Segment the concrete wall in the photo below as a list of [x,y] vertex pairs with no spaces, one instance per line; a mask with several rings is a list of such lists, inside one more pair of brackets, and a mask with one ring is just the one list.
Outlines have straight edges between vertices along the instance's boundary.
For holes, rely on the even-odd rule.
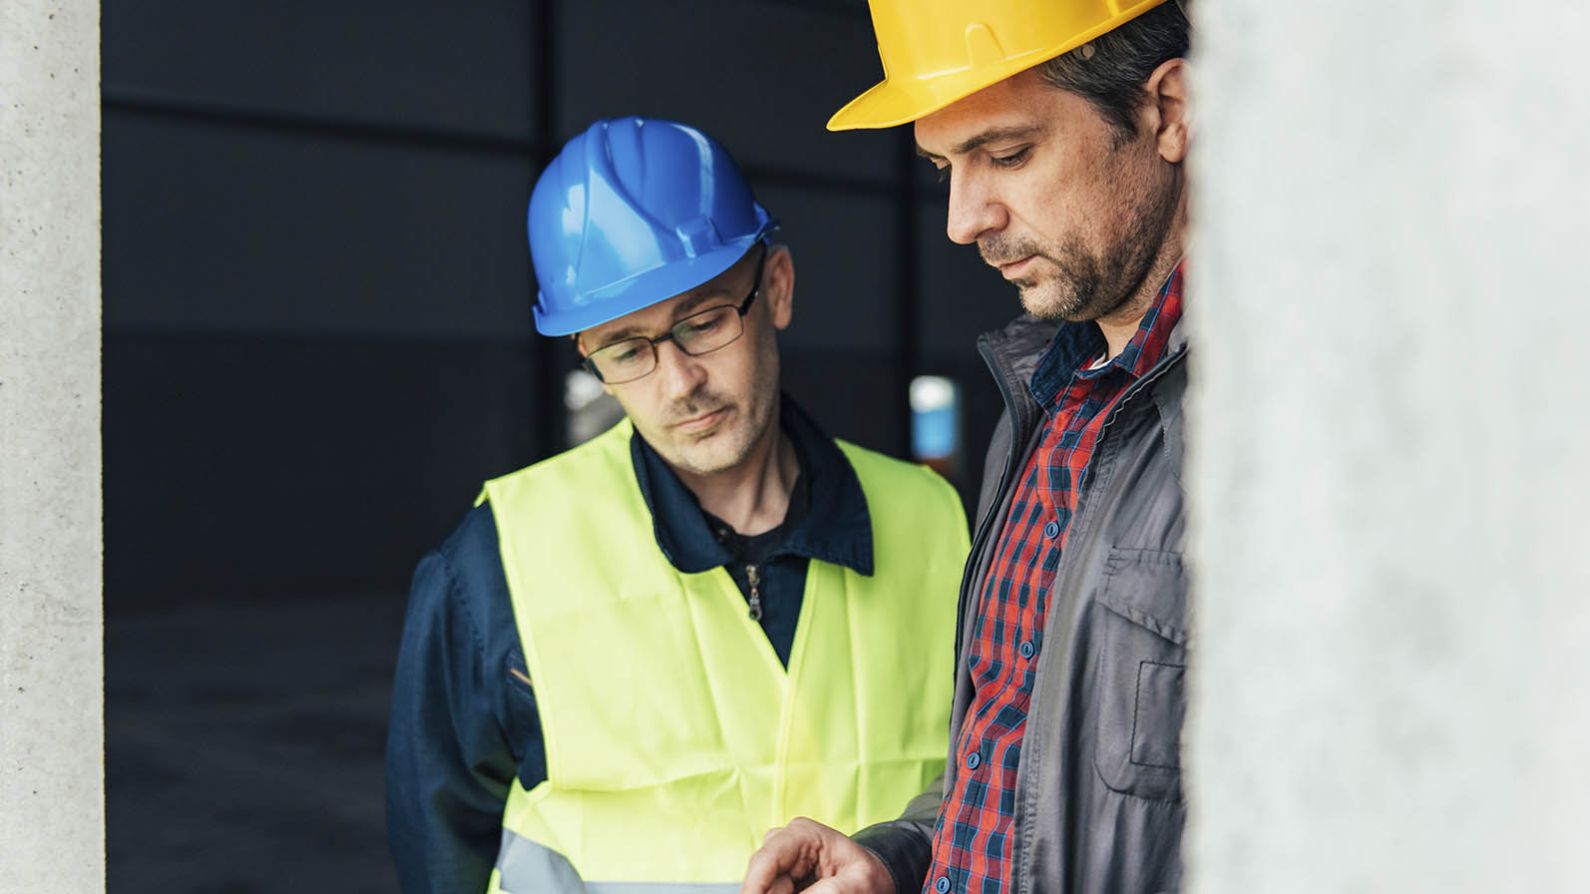
[[105,888],[103,780],[99,394],[99,217],[98,4],[55,0],[8,0],[0,9],[0,233],[0,893],[21,894],[44,891],[102,892]]
[[1195,284],[1196,391],[1191,443],[1197,643],[1188,734],[1191,887],[1198,892],[1590,891],[1590,660],[1590,515],[1590,360],[1584,262],[1590,114],[1579,75],[1590,22],[1582,4],[1515,5],[1485,0],[1280,4],[1261,0],[1201,0]]

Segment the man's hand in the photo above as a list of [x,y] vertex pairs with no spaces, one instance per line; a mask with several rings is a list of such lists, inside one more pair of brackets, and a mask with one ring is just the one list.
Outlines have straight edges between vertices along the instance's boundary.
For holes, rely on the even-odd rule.
[[785,827],[772,829],[764,839],[764,845],[751,857],[741,894],[791,894],[801,890],[813,894],[895,894],[892,875],[875,854],[835,830],[802,816]]

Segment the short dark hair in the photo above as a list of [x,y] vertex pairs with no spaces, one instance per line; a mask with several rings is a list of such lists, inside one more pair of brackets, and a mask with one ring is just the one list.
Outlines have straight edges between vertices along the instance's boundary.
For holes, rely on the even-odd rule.
[[1090,102],[1115,131],[1115,146],[1122,146],[1137,135],[1136,113],[1144,100],[1142,88],[1155,69],[1166,61],[1187,56],[1189,48],[1189,23],[1178,2],[1166,2],[1100,37],[1038,66],[1037,70],[1046,82],[1055,87],[1075,94]]

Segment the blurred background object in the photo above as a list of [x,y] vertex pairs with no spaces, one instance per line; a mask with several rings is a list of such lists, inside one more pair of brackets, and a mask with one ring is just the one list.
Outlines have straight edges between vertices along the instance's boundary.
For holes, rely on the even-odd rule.
[[[909,397],[912,414],[912,453],[914,458],[953,480],[961,480],[960,463],[961,456],[960,429],[960,387],[954,378],[925,375],[912,378]],[[969,512],[975,510],[974,506],[968,505]]]
[[737,157],[798,258],[797,321],[783,342],[786,387],[837,436],[939,468],[970,498],[1000,401],[974,349],[975,336],[1018,312],[1014,292],[968,250],[943,237],[943,189],[914,153],[909,130],[828,135],[827,115],[880,74],[864,0],[716,0],[667,5],[631,0],[223,4],[111,0],[103,5],[104,409],[110,891],[392,891],[381,822],[386,687],[412,567],[467,510],[483,481],[550,455],[610,425],[615,408],[576,366],[568,342],[534,336],[524,218],[530,187],[550,152],[594,118],[632,113],[682,119],[715,134]]

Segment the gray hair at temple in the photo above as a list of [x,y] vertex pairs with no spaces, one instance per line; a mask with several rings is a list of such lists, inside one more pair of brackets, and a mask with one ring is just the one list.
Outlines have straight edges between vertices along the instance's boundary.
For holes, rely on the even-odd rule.
[[1166,61],[1187,56],[1190,44],[1190,25],[1181,0],[1164,4],[1085,44],[1040,65],[1036,69],[1048,84],[1087,99],[1115,130],[1115,147],[1124,145],[1137,135],[1136,114],[1144,99],[1142,87],[1156,68]]

